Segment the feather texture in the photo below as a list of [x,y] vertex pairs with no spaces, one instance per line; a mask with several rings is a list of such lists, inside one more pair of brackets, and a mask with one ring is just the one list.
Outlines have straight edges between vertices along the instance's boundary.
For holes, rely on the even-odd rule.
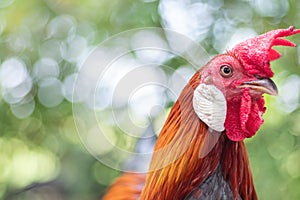
[[109,189],[106,194],[102,199],[103,200],[138,200],[139,198],[145,182],[146,176],[145,174],[133,173],[125,173],[115,181]]

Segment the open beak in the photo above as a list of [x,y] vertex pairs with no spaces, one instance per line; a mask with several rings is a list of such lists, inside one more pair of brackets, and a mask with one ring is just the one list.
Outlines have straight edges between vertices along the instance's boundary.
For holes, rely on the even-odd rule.
[[259,79],[247,82],[243,82],[240,86],[240,88],[249,88],[255,91],[268,94],[275,96],[278,94],[277,86],[275,84],[271,79],[267,78],[262,78],[264,79]]

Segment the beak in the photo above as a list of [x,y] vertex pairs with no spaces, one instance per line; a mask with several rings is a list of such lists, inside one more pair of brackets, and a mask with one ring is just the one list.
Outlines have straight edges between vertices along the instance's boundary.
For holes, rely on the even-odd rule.
[[243,82],[240,86],[240,88],[249,88],[255,91],[256,91],[268,94],[275,96],[278,94],[277,86],[275,84],[271,79],[267,78],[262,78],[264,79],[260,79],[247,82]]

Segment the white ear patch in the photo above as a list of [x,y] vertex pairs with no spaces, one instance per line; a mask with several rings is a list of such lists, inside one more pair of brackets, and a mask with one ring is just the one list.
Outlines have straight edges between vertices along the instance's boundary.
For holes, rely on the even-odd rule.
[[193,106],[196,113],[200,119],[212,129],[219,132],[223,131],[225,129],[224,125],[226,116],[226,101],[224,96],[221,91],[214,86],[205,84],[201,84],[195,89],[193,99]]

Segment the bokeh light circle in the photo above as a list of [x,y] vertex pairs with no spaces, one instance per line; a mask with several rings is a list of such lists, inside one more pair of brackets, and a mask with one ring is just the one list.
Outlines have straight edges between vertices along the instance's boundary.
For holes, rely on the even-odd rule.
[[[133,160],[141,160],[144,164],[149,162],[152,156],[153,147],[136,149],[140,142],[152,144],[155,139],[167,116],[168,111],[164,109],[170,102],[174,102],[193,73],[206,63],[210,58],[202,47],[190,38],[174,31],[158,28],[144,28],[126,31],[109,38],[94,49],[83,63],[76,77],[73,94],[81,94],[82,98],[73,105],[73,113],[78,133],[83,144],[94,157],[107,166],[120,171],[128,171],[134,168],[139,172],[147,172],[147,168],[135,168]],[[178,70],[168,61],[178,57],[184,61],[185,68]],[[161,118],[160,123],[155,127],[155,118]],[[152,126],[151,132],[148,127]]]

